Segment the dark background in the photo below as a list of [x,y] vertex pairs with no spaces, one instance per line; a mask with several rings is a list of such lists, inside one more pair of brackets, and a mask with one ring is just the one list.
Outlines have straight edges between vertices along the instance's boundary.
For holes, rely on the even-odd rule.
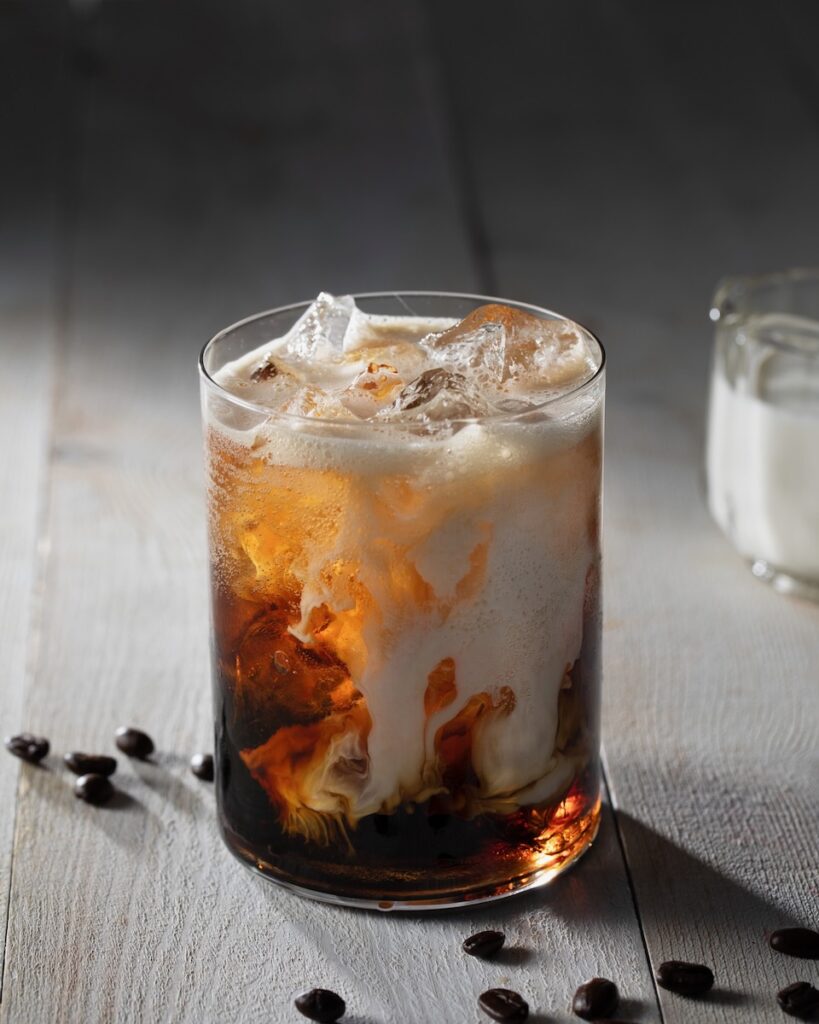
[[191,359],[208,333],[252,311],[330,291],[424,288],[477,290],[540,303],[587,322],[606,342],[615,379],[642,394],[667,361],[669,373],[702,378],[707,368],[709,298],[720,275],[818,263],[819,105],[819,5],[816,1],[659,3],[655,0],[596,0],[590,2],[315,0],[73,0],[0,0],[0,86],[4,148],[0,170],[0,298],[7,313],[55,303],[63,333],[77,344],[142,344],[158,336]]

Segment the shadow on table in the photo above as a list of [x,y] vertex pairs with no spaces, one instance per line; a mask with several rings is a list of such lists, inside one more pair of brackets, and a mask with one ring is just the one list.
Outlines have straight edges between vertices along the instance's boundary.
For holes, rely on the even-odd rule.
[[[774,893],[762,895],[663,836],[629,814],[620,812],[617,819],[641,921],[648,934],[656,928],[660,935],[671,919],[675,922],[675,930],[683,938],[697,934],[716,936],[730,932],[736,941],[736,929],[741,928],[749,943],[767,942],[767,933],[777,928],[804,924],[778,902]],[[674,949],[656,951],[658,955],[673,959]]]
[[[618,813],[617,818],[642,928],[650,947],[654,970],[662,960],[677,959],[708,963],[714,970],[717,985],[701,999],[713,1007],[742,1008],[742,1013],[770,1011],[772,996],[761,995],[759,988],[769,984],[774,992],[776,971],[782,966],[781,958],[768,949],[768,936],[774,929],[807,924],[776,900],[775,893],[763,895],[686,850],[626,813]],[[659,992],[661,1002],[680,998]],[[757,984],[765,976],[768,980],[761,985]]]
[[204,806],[203,800],[214,791],[212,784],[198,781],[195,787],[191,782],[192,776],[186,759],[173,753],[159,752],[144,760],[130,759],[131,772],[141,784],[155,791],[179,813],[196,816],[201,812]]
[[[23,800],[29,790],[36,794],[36,799],[49,805],[51,815],[56,815],[60,822],[64,821],[66,830],[76,827],[78,823],[83,823],[83,827],[98,829],[123,848],[133,848],[136,836],[142,837],[147,821],[155,825],[158,820],[134,792],[133,782],[129,779],[114,777],[114,795],[106,804],[94,807],[78,799],[74,794],[75,776],[57,766],[47,765],[29,773],[23,789]],[[134,825],[138,817],[139,825]]]

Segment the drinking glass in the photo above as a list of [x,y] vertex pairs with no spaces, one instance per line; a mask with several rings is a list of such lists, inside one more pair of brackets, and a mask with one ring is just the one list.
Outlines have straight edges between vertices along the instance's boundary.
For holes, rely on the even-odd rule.
[[[218,819],[226,844],[243,863],[282,885],[321,900],[383,909],[442,907],[495,898],[547,881],[571,864],[592,842],[599,823],[600,519],[604,381],[604,350],[582,329],[595,363],[589,378],[537,404],[520,402],[508,411],[425,427],[299,416],[274,411],[223,388],[216,378],[224,365],[285,334],[308,306],[302,303],[262,313],[222,330],[204,348],[200,362],[207,474],[212,595],[212,651]],[[484,303],[502,301],[467,295],[408,293],[355,296],[364,313],[460,319]],[[512,311],[560,323],[564,318],[543,309],[506,302]]]

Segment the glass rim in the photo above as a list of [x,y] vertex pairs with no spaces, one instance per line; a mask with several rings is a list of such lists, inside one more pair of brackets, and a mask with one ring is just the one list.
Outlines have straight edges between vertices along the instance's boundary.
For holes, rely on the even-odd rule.
[[[567,316],[530,303],[479,294],[441,291],[408,290],[348,293],[355,300],[395,299],[400,302],[405,298],[419,297],[437,299],[463,299],[485,304],[502,304],[538,314],[543,319],[557,320],[577,326],[599,351],[599,362],[591,376],[572,387],[535,404],[531,408],[515,412],[500,411],[489,415],[452,419],[445,422],[458,425],[506,422],[511,422],[528,417],[538,411],[581,394],[603,377],[606,364],[606,351],[596,334],[579,322]],[[220,384],[205,367],[205,359],[208,352],[225,337],[247,325],[270,316],[307,308],[314,302],[315,298],[278,306],[249,315],[225,327],[209,338],[200,351],[198,362],[200,380],[218,396],[244,409],[264,415],[266,419],[277,418],[285,422],[291,421],[316,427],[349,428],[366,432],[374,428],[393,428],[401,424],[359,419],[354,420],[312,417],[276,410],[237,395]]]

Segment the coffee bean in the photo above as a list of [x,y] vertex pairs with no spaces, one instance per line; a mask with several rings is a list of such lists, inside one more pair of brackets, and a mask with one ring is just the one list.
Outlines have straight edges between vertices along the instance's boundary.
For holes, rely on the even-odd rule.
[[72,751],[64,755],[64,761],[67,767],[76,775],[95,774],[106,776],[110,776],[116,771],[117,763],[116,759],[111,756],[90,754],[76,751]]
[[526,1020],[529,1013],[528,1003],[516,992],[501,988],[494,988],[486,991],[479,997],[479,1006],[486,1014],[494,1020],[502,1022],[514,1022]]
[[130,757],[145,759],[155,750],[153,740],[145,733],[137,729],[128,727],[119,727],[116,731],[115,739],[116,745],[121,751]]
[[346,1008],[345,1001],[337,994],[329,990],[316,988],[302,994],[295,998],[295,1005],[301,1014],[311,1020],[328,1024],[337,1021],[344,1013]]
[[807,982],[796,982],[784,988],[777,993],[777,1000],[780,1007],[784,1012],[792,1016],[806,1019],[819,1010],[819,991]]
[[503,946],[505,941],[504,933],[492,930],[486,930],[472,935],[465,940],[462,945],[463,950],[469,955],[485,959],[490,958],[497,954]]
[[113,795],[114,789],[107,776],[91,773],[80,776],[76,781],[74,787],[75,796],[90,804],[99,805],[106,803]]
[[38,763],[48,754],[50,747],[49,741],[43,737],[38,737],[28,733],[22,733],[17,735],[6,737],[4,742],[7,750],[19,758],[30,763]]
[[594,978],[577,988],[572,1003],[572,1009],[575,1014],[585,1020],[591,1021],[597,1018],[609,1018],[615,1011],[619,1001],[619,994],[616,986],[612,981],[602,978]]
[[774,950],[790,956],[806,959],[819,959],[819,933],[810,929],[797,927],[781,929],[773,932],[770,937],[770,945]]
[[708,966],[678,961],[667,961],[660,965],[655,975],[657,983],[663,988],[682,995],[699,995],[709,990],[714,985],[714,975]]
[[204,781],[213,781],[214,777],[214,761],[213,756],[209,754],[197,753],[192,756],[190,760],[190,767],[193,774],[200,779]]

